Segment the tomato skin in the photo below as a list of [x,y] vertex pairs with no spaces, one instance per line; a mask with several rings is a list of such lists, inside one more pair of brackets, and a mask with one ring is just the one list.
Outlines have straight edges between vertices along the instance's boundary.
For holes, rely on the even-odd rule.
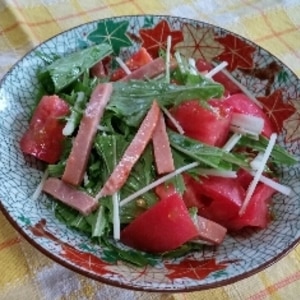
[[198,201],[198,214],[213,221],[226,226],[227,221],[235,217],[238,213],[245,197],[245,191],[236,179],[232,178],[225,178],[214,176],[202,177],[198,181],[190,177],[186,182],[187,188],[193,191],[193,195]]
[[[189,100],[182,103],[170,111],[173,116],[179,123],[182,127],[185,133],[185,135],[192,138],[212,146],[223,146],[227,139],[229,132],[231,117],[231,113],[230,109],[224,108],[220,106],[213,104],[212,111],[202,107],[197,100]],[[172,128],[172,123],[168,125]],[[217,102],[219,100],[214,100]]]
[[32,155],[39,159],[48,163],[54,163],[59,160],[62,150],[62,145],[64,138],[62,132],[64,124],[59,118],[66,116],[69,112],[69,106],[66,102],[55,95],[51,96],[43,96],[32,116],[29,127],[23,136],[20,142],[20,145],[22,152]]
[[245,95],[241,93],[239,93],[231,96],[222,100],[221,103],[224,107],[226,107],[236,113],[238,113],[255,116],[262,118],[264,121],[264,127],[262,133],[263,136],[269,137],[275,130],[270,120],[262,109],[250,99]]
[[186,242],[198,236],[198,229],[190,217],[187,209],[181,197],[176,193],[161,200],[145,212],[139,216],[131,223],[121,231],[121,241],[125,244],[138,250],[154,253],[159,253],[174,250]]
[[259,183],[256,188],[252,197],[245,211],[241,216],[237,216],[228,222],[227,228],[233,231],[239,230],[243,228],[248,226],[260,228],[266,228],[270,220],[269,209],[269,205],[271,201],[271,197],[273,196],[276,191],[270,187],[262,183]]
[[[131,56],[125,63],[131,72],[145,65],[153,60],[151,56],[145,48],[141,47],[138,51]],[[115,81],[119,80],[125,76],[127,76],[126,75],[125,71],[121,68],[119,68],[115,70],[111,76],[111,81]]]
[[[239,87],[235,85],[233,81],[221,72],[218,72],[217,74],[213,76],[213,79],[217,82],[221,83],[224,87],[227,92],[232,95],[237,93],[241,92]],[[199,58],[196,62],[196,66],[199,71],[202,72],[209,71],[214,68],[214,66],[208,62],[204,60],[200,59]]]

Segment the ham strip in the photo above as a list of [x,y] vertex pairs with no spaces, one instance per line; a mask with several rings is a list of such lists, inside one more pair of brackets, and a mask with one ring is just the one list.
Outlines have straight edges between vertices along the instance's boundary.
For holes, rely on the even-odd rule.
[[75,138],[70,154],[67,160],[66,165],[62,179],[64,181],[75,186],[80,185],[83,179],[86,168],[90,154],[93,142],[95,136],[97,131],[97,127],[100,122],[106,106],[110,98],[112,91],[112,83],[105,83],[97,85],[91,96],[90,100],[85,111],[81,121],[77,135]]
[[160,108],[156,101],[154,101],[151,107],[146,116],[142,122],[135,136],[127,148],[120,161],[116,166],[112,173],[100,191],[95,198],[98,199],[105,196],[114,194],[116,192],[123,186],[127,179],[134,165],[142,154],[148,143],[151,139],[154,131],[157,124],[160,113]]
[[198,239],[202,240],[215,245],[221,244],[224,239],[227,232],[227,229],[217,223],[200,216],[198,216],[198,228],[199,234]]
[[[119,80],[125,82],[131,80],[153,78],[165,72],[166,68],[166,64],[163,58],[159,57],[143,66],[129,74]],[[171,59],[170,62],[170,70],[174,70],[175,69],[177,65],[177,61],[175,59]]]
[[53,178],[49,177],[45,182],[43,186],[43,191],[49,194],[63,203],[73,208],[81,213],[81,214],[86,215],[90,214],[92,211],[96,210],[98,206],[98,202],[92,197],[85,193],[62,181],[57,178]]
[[160,175],[162,174],[169,173],[175,170],[171,149],[168,136],[167,134],[165,121],[162,113],[160,113],[160,115],[158,123],[153,134],[153,138],[152,138],[154,150],[154,154],[156,166],[157,173]]

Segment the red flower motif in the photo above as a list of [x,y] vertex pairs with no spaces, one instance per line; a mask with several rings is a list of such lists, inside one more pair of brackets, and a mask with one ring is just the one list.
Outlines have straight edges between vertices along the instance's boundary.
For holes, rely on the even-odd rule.
[[179,278],[188,278],[200,280],[206,278],[210,273],[225,269],[228,265],[224,263],[216,263],[216,259],[209,259],[201,261],[193,260],[189,259],[185,259],[178,264],[165,264],[166,269],[173,271],[166,275],[171,280]]
[[224,61],[228,62],[228,71],[232,71],[238,68],[248,69],[253,67],[253,53],[255,52],[255,48],[237,37],[229,34],[224,37],[215,38],[216,40],[222,44],[226,49],[217,57],[220,61]]
[[168,36],[170,35],[172,38],[171,52],[174,52],[173,48],[177,43],[182,41],[183,39],[183,35],[181,31],[177,30],[172,31],[169,26],[168,22],[164,20],[163,20],[157,24],[154,28],[148,29],[140,29],[139,33],[143,42],[142,47],[146,48],[152,57],[157,57],[158,55],[158,51],[161,49],[166,49],[167,39]]
[[75,264],[87,270],[89,270],[101,275],[108,274],[117,274],[105,268],[110,265],[94,255],[89,253],[83,252],[80,251],[66,244],[62,244],[62,251],[61,256],[68,259],[68,260],[73,262]]
[[271,121],[275,128],[277,133],[278,133],[282,130],[283,124],[284,121],[294,114],[296,110],[294,106],[288,103],[284,103],[283,100],[282,90],[277,90],[276,91],[269,95],[265,97],[258,97],[257,99],[263,104],[264,108],[264,110]]

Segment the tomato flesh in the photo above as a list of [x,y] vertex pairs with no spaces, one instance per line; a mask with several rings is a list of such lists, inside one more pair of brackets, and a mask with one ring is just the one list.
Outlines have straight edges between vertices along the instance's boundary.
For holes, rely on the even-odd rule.
[[[231,117],[231,113],[230,109],[215,106],[210,110],[205,108],[196,100],[189,100],[182,103],[175,108],[171,109],[171,113],[175,119],[179,122],[184,131],[186,136],[190,137],[204,143],[215,146],[222,146],[226,141],[228,137],[230,125]],[[172,124],[169,125],[172,127]]]
[[275,192],[275,190],[268,186],[262,183],[259,183],[256,188],[253,195],[250,200],[249,204],[247,206],[245,212],[241,216],[237,216],[228,222],[227,228],[231,230],[239,230],[243,228],[248,226],[260,228],[266,228],[270,220],[269,207],[271,198]]
[[154,253],[159,253],[173,250],[179,247],[186,242],[198,236],[198,230],[189,215],[189,213],[181,197],[176,192],[167,197],[162,199],[149,209],[136,218],[136,219],[121,231],[121,241],[125,244],[139,250]]
[[[132,71],[136,70],[145,65],[153,60],[151,56],[147,51],[146,49],[142,47],[128,59],[125,63],[131,72]],[[111,76],[111,80],[114,81],[120,80],[122,78],[126,76],[126,72],[121,68],[119,68],[115,70]]]
[[[223,73],[222,72],[218,72],[217,74],[212,77],[216,82],[218,82],[223,85],[226,91],[230,94],[235,94],[240,92],[240,88],[236,85],[235,86],[234,82]],[[199,71],[202,72],[206,72],[211,70],[215,67],[212,64],[204,60],[200,59],[199,58],[196,62],[196,66]]]
[[20,142],[20,145],[22,152],[32,155],[39,159],[48,163],[54,163],[58,161],[61,155],[64,137],[62,133],[64,125],[61,119],[69,113],[69,106],[66,102],[55,95],[51,96],[43,96],[34,113],[30,122],[29,127],[23,136]]
[[[239,211],[245,196],[245,191],[236,179],[232,178],[225,178],[214,176],[205,177],[207,178],[202,177],[198,180],[191,178],[186,179],[186,188],[191,190],[192,198],[191,198],[185,202],[190,201],[196,198],[198,202],[197,206],[199,215],[200,215],[223,225],[227,223],[227,221],[231,219],[237,215]],[[187,198],[190,195],[186,195]]]

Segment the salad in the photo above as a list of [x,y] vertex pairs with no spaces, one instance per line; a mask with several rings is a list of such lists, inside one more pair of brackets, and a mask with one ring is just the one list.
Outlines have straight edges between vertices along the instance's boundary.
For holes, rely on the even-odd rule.
[[146,49],[140,48],[125,62],[113,55],[113,50],[109,44],[96,45],[62,57],[42,57],[48,64],[36,74],[41,85],[36,105],[33,109],[30,123],[20,142],[21,150],[27,155],[31,155],[48,164],[43,178],[32,198],[36,200],[42,191],[53,199],[54,214],[66,225],[89,235],[91,239],[102,246],[110,261],[122,260],[141,266],[155,263],[158,258],[177,257],[200,249],[205,245],[219,245],[228,233],[248,227],[266,228],[274,216],[272,210],[272,197],[277,191],[287,195],[291,192],[288,186],[280,184],[276,171],[278,165],[292,166],[297,160],[276,143],[277,136],[270,121],[255,98],[225,70],[226,61],[215,66],[205,61],[182,57],[179,52],[171,55],[169,38],[168,47],[158,58],[153,59]]

